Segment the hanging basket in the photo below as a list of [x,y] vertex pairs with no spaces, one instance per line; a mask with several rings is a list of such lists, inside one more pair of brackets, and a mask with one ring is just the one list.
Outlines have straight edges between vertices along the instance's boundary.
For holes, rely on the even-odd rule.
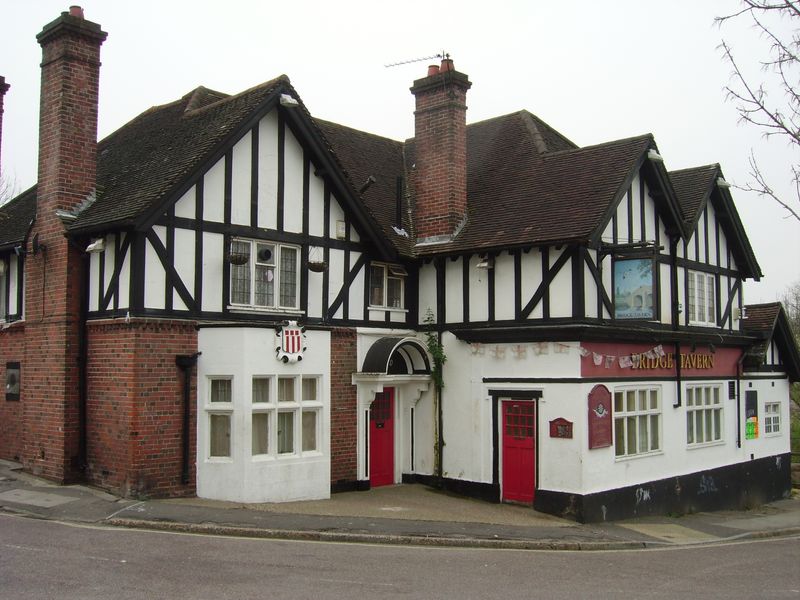
[[229,263],[234,265],[241,266],[247,264],[249,260],[249,253],[228,252],[225,258]]
[[309,271],[316,272],[323,272],[327,270],[327,264],[323,261],[308,261],[308,267]]

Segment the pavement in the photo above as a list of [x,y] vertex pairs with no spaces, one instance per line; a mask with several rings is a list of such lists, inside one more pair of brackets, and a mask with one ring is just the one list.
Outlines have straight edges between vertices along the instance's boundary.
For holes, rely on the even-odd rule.
[[380,487],[368,491],[339,493],[326,500],[281,503],[247,504],[190,498],[159,500],[138,500],[121,498],[85,485],[58,485],[23,472],[20,464],[0,459],[0,513],[78,523],[192,533],[264,538],[345,542],[520,549],[575,550],[644,549],[721,543],[747,539],[800,535],[800,496],[795,489],[793,496],[746,511],[725,511],[698,513],[677,517],[648,517],[608,523],[580,524],[535,511],[528,507],[491,503],[447,493],[417,484]]

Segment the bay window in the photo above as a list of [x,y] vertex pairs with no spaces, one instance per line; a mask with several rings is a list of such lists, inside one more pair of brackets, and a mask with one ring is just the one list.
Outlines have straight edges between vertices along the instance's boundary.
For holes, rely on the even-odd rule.
[[252,455],[278,457],[320,451],[319,445],[322,403],[319,376],[255,376],[252,381]]

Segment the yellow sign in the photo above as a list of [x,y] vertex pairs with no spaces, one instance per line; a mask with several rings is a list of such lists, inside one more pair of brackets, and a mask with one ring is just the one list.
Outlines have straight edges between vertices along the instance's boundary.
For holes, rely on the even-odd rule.
[[[632,369],[646,369],[650,370],[659,369],[665,369],[672,370],[675,366],[673,354],[665,354],[665,356],[649,358],[643,354],[632,356],[633,362]],[[712,369],[714,366],[714,356],[711,354],[687,354],[683,353],[679,355],[680,357],[680,365],[681,369]]]

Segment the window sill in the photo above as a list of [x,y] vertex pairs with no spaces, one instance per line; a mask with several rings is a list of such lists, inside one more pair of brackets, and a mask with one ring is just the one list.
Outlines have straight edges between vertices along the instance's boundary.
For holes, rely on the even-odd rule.
[[277,308],[237,305],[228,305],[227,308],[230,312],[246,314],[250,313],[273,314],[302,316],[306,313],[300,309],[292,308]]
[[397,313],[409,313],[408,309],[403,308],[389,307],[383,306],[369,305],[367,310],[376,311],[385,311]]
[[664,454],[663,450],[658,450],[654,451],[643,453],[645,452],[632,455],[619,456],[615,456],[615,462],[625,462],[641,458],[645,458]]
[[694,443],[687,443],[687,450],[697,450],[710,447],[723,446],[727,443],[725,439],[715,440],[710,442]]
[[204,460],[206,464],[233,464],[233,457],[208,457]]

